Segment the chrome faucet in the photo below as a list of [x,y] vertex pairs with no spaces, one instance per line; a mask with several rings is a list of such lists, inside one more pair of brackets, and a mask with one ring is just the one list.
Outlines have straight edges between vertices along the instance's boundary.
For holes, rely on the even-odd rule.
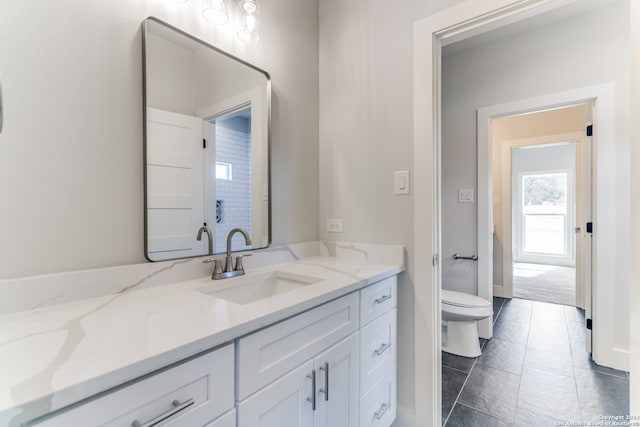
[[214,262],[214,267],[212,275],[212,279],[215,280],[238,276],[244,274],[244,267],[242,261],[242,257],[251,256],[251,254],[238,255],[236,258],[235,267],[233,264],[233,257],[231,253],[231,243],[234,234],[238,232],[244,236],[246,246],[253,244],[249,235],[243,228],[234,228],[229,233],[227,237],[227,243],[226,254],[224,262],[224,269],[223,271],[222,260],[209,259],[202,262],[207,263]]
[[207,226],[206,225],[199,228],[197,236],[197,241],[201,241],[203,232],[207,233],[208,241],[208,255],[213,255],[213,239],[211,229]]

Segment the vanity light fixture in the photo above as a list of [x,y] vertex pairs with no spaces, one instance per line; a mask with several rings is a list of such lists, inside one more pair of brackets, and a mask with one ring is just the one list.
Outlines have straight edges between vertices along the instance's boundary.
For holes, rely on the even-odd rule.
[[240,5],[242,20],[242,26],[237,35],[239,39],[247,43],[253,43],[258,41],[260,37],[259,30],[259,25],[257,17],[257,5],[255,0],[241,0]]
[[202,14],[205,20],[213,24],[218,25],[222,25],[227,23],[229,19],[229,16],[227,8],[223,0],[204,0],[202,5],[204,5]]

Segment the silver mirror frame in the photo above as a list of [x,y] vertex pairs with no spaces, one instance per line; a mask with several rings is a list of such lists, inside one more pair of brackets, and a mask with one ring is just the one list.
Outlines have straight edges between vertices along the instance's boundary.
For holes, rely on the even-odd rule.
[[[185,37],[262,74],[266,77],[267,131],[267,187],[268,204],[267,202],[268,217],[267,221],[268,239],[266,246],[247,250],[253,251],[268,248],[272,243],[272,190],[271,165],[271,78],[269,73],[244,60],[214,46],[172,25],[153,16],[150,16],[142,22],[142,93],[143,147],[143,193],[144,204],[143,208],[144,222],[144,257],[151,262],[155,262],[203,257],[208,256],[206,254],[177,258],[171,258],[160,260],[153,260],[149,258],[148,225],[147,163],[147,140],[148,136],[147,123],[147,54],[147,47],[148,22],[153,21],[168,28]],[[0,93],[0,132],[2,123],[1,92]]]

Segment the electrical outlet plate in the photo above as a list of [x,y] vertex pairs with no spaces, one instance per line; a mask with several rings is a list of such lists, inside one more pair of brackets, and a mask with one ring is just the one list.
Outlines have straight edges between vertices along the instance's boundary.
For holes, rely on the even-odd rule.
[[343,220],[341,219],[327,219],[326,222],[326,230],[327,232],[338,233],[342,233],[343,231]]

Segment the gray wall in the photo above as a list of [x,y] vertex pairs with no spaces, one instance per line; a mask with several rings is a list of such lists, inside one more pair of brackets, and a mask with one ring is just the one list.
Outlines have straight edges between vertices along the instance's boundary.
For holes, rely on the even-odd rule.
[[139,1],[117,0],[50,2],[40,0],[32,2],[0,2],[0,65],[5,112],[4,130],[0,136],[0,191],[3,205],[0,216],[0,278],[143,262],[142,81],[141,21],[152,14],[270,72],[273,86],[272,166],[273,192],[273,243],[285,243],[315,240],[318,236],[318,0],[271,0],[263,5],[260,15],[262,40],[254,45],[246,45],[237,39],[233,29],[211,27],[201,19],[201,2],[193,1],[183,4],[166,1],[146,0]]
[[[398,353],[398,405],[409,415],[415,406],[415,363],[425,363],[414,360],[414,292],[413,271],[414,262],[430,262],[430,260],[415,260],[413,254],[413,233],[413,195],[397,196],[393,194],[394,170],[411,170],[413,162],[413,22],[459,2],[455,0],[320,0],[320,208],[319,227],[321,239],[341,241],[357,241],[386,244],[400,244],[407,246],[406,273],[399,276],[398,340],[401,349]],[[344,233],[338,234],[326,232],[326,221],[330,218],[343,218]]]

